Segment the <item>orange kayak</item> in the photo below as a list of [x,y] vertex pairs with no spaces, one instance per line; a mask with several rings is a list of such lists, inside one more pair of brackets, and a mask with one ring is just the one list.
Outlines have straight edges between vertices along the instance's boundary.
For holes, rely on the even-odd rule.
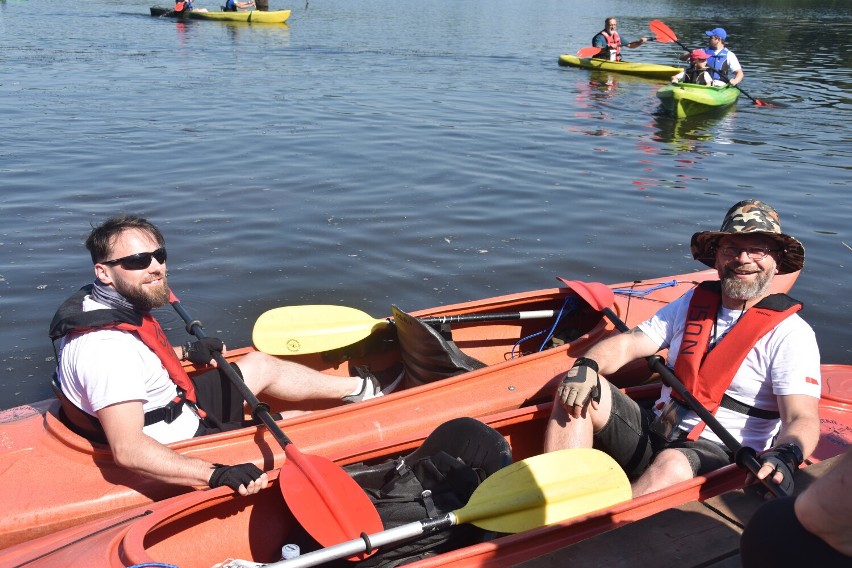
[[[575,292],[565,287],[518,293],[413,312],[414,316],[478,314],[519,310],[558,310],[570,299],[576,307],[566,316],[570,333],[562,346],[539,350],[534,342],[519,341],[549,328],[554,322],[531,319],[500,322],[453,324],[452,332],[454,343],[465,354],[482,362],[484,367],[434,382],[397,390],[386,396],[359,404],[320,409],[278,423],[301,451],[349,463],[360,458],[348,455],[351,449],[413,434],[460,416],[480,417],[549,401],[559,376],[594,343],[616,331],[608,320],[577,298]],[[108,446],[93,443],[69,430],[59,417],[59,401],[48,400],[0,412],[0,502],[5,510],[0,518],[0,549],[104,517],[147,505],[194,490],[144,478],[114,464]],[[253,462],[266,471],[280,467],[285,455],[273,436],[261,427],[252,427],[170,444],[175,451],[220,463]],[[354,366],[367,366],[381,377],[396,377],[402,368],[401,355],[392,327],[354,346],[323,353],[296,356],[289,358],[332,375],[354,375]],[[714,270],[612,285],[616,293],[612,310],[631,327],[645,319],[704,280],[717,277]],[[619,386],[635,385],[649,379],[646,364],[626,365],[613,379]],[[789,291],[798,273],[775,278],[776,291]],[[229,351],[228,356],[235,359],[253,348]],[[270,400],[273,412],[283,410]]]
[[[214,566],[228,559],[267,563],[277,561],[282,547],[296,524],[281,495],[276,470],[269,488],[252,497],[239,497],[226,487],[178,496],[147,507],[138,507],[119,515],[75,527],[7,549],[3,556],[10,566],[120,567],[150,563],[165,563],[185,568]],[[510,566],[529,560],[672,507],[696,500],[705,500],[745,485],[746,472],[734,464],[700,477],[674,485],[664,490],[544,527],[508,536],[450,552],[416,563],[411,566]],[[852,445],[852,366],[822,365],[823,397],[820,403],[821,438],[817,449],[806,463],[815,463],[839,455]],[[504,411],[480,419],[502,433],[511,446],[515,461],[541,453],[545,425],[550,413],[551,402]],[[425,429],[395,438],[331,452],[327,455],[340,464],[379,460],[406,454],[421,444],[432,428]],[[630,387],[624,390],[638,400],[653,400],[659,393],[659,384]]]

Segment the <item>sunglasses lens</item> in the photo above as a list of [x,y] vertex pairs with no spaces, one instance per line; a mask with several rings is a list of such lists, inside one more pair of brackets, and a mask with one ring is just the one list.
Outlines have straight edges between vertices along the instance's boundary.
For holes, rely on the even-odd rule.
[[126,257],[117,260],[125,270],[142,270],[146,269],[150,266],[152,258],[156,259],[158,263],[163,264],[167,258],[166,248],[161,248],[152,252],[140,253]]
[[125,258],[121,263],[122,267],[128,270],[140,270],[148,268],[151,263],[152,253],[141,253]]

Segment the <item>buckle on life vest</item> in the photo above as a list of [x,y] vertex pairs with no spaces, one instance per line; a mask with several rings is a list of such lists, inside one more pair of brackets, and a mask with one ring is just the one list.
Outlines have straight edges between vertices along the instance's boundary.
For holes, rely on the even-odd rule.
[[165,406],[146,412],[145,417],[144,425],[147,426],[163,421],[169,424],[179,417],[182,412],[185,399],[183,396],[177,396]]

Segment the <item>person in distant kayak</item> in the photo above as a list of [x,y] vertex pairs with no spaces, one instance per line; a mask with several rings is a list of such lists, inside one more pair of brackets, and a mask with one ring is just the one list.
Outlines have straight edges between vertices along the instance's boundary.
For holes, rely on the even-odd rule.
[[709,55],[702,49],[696,49],[691,52],[690,57],[690,66],[686,69],[675,75],[671,79],[672,84],[681,82],[708,86],[715,84],[709,72],[707,61]]
[[224,11],[231,11],[235,12],[237,11],[253,9],[255,6],[255,0],[244,1],[232,0],[226,0],[224,7]]
[[207,8],[195,8],[190,0],[176,0],[174,8],[173,7],[174,12],[187,12],[191,11],[204,12],[208,12]]
[[[244,426],[244,399],[225,374],[214,368],[190,380],[181,363],[188,360],[197,366],[215,365],[214,352],[226,352],[221,340],[209,337],[173,348],[150,310],[165,306],[171,298],[167,280],[165,241],[159,229],[144,218],[129,215],[114,217],[93,228],[85,243],[94,265],[95,283],[81,289],[60,306],[51,324],[50,338],[59,341],[57,353],[57,377],[66,417],[79,430],[98,430],[112,450],[115,462],[142,475],[170,483],[193,486],[229,486],[243,494],[255,493],[267,485],[266,476],[253,463],[227,466],[176,453],[163,444]],[[381,387],[375,377],[336,377],[259,352],[250,352],[232,365],[251,391],[287,401],[325,400],[346,403],[382,396]]]
[[623,43],[621,38],[617,30],[617,21],[615,17],[610,17],[605,20],[604,29],[599,32],[593,37],[592,46],[601,48],[601,51],[594,57],[614,61],[621,61],[621,46],[625,45],[630,48],[636,48],[647,42],[649,38],[643,37],[638,40],[627,43]]
[[[736,55],[724,46],[727,34],[725,29],[718,27],[705,32],[708,44],[704,50],[708,55],[707,64],[714,80],[735,86],[742,82],[744,73]],[[680,56],[681,60],[686,61],[691,58],[692,52],[688,52]]]
[[558,388],[545,437],[546,452],[572,447],[596,447],[612,455],[631,477],[634,498],[725,466],[734,460],[728,447],[669,386],[663,386],[661,396],[650,410],[641,406],[603,378],[632,360],[648,357],[667,347],[670,366],[684,385],[740,444],[763,452],[757,459],[763,464],[756,477],[769,480],[792,492],[793,473],[817,445],[820,433],[818,406],[821,391],[820,358],[814,330],[796,313],[802,305],[785,294],[768,294],[774,275],[800,271],[804,264],[804,247],[797,239],[782,232],[777,211],[762,201],[744,200],[729,209],[719,230],[694,233],[690,246],[694,259],[717,269],[720,280],[703,283],[628,332],[609,337],[590,348],[564,376]]
[[795,566],[810,565],[822,568],[839,568],[852,566],[852,463],[852,450],[847,450],[825,474],[817,479],[800,495],[773,500],[762,505],[749,520],[740,538],[740,556],[743,568],[761,568],[767,566]]

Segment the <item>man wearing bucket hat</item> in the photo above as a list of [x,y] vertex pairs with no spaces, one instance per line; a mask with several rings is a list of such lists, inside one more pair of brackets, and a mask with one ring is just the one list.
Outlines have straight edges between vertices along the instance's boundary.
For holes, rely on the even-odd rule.
[[643,408],[603,378],[629,362],[668,348],[669,366],[695,397],[710,410],[725,429],[744,446],[765,452],[758,457],[764,465],[757,474],[792,491],[792,474],[816,446],[819,436],[820,359],[814,332],[797,313],[802,305],[785,294],[768,294],[774,275],[799,271],[804,265],[804,247],[797,239],[782,232],[778,213],[766,203],[749,199],[735,204],[726,214],[720,230],[694,233],[690,244],[694,259],[718,270],[720,281],[704,282],[632,330],[606,339],[593,346],[565,375],[558,389],[545,439],[546,452],[569,447],[597,447],[611,454],[632,478],[635,497],[708,472],[733,462],[730,450],[667,385],[651,410]]
[[[725,28],[717,27],[705,32],[708,44],[704,50],[708,55],[707,64],[712,71],[714,80],[721,81],[734,86],[743,81],[744,73],[736,55],[725,46],[727,35]],[[692,52],[687,52],[679,58],[684,61],[691,59]]]

